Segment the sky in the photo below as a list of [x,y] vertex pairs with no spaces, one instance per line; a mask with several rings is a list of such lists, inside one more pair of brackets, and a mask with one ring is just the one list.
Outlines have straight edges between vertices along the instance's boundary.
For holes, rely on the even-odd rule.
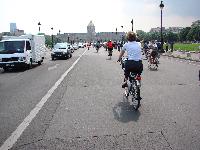
[[[0,0],[0,32],[10,32],[10,23],[16,23],[18,29],[23,30],[28,34],[37,34],[39,29],[38,22],[42,23],[41,24],[41,32],[48,34],[57,34],[60,29],[60,33],[87,33],[87,26],[92,19],[93,24],[94,22],[96,32],[115,32],[117,27],[118,32],[126,32],[131,30],[131,20],[133,20],[134,31],[138,30],[142,30],[148,32],[151,28],[160,27],[161,10],[159,9],[160,0]],[[163,0],[164,7],[163,12],[163,27],[182,27],[191,26],[192,22],[200,19],[200,0]],[[53,30],[50,28],[53,27]]]

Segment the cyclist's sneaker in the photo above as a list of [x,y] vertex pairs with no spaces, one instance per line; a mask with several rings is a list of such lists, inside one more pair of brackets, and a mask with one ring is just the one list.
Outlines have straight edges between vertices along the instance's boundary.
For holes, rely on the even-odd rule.
[[128,87],[127,81],[126,83],[125,81],[122,85],[122,88]]

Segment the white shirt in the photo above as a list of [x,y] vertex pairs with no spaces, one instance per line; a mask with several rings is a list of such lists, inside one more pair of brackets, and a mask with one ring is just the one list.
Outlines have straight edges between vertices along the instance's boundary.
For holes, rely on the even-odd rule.
[[137,61],[142,60],[141,46],[137,43],[139,42],[134,41],[133,42],[129,42],[124,44],[122,48],[122,50],[126,51],[128,56],[128,60],[133,60]]

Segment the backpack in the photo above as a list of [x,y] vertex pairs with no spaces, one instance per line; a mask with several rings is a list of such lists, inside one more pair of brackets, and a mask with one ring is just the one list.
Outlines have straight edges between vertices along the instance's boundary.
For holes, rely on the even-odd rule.
[[108,42],[108,48],[113,48],[113,46],[112,42]]

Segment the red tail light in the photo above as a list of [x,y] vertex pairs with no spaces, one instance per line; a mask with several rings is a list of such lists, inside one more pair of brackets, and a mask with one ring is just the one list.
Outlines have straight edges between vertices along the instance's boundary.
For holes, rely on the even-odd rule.
[[141,80],[141,76],[138,75],[138,77],[137,75],[135,79],[137,80]]

